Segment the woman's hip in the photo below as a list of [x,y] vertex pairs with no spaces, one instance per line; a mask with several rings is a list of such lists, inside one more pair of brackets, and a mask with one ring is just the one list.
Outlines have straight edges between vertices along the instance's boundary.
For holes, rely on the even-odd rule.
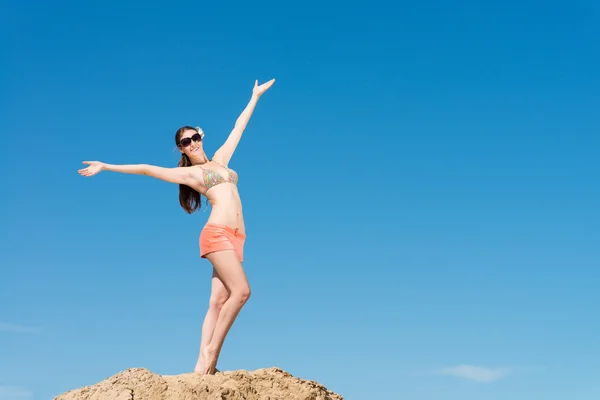
[[205,257],[210,252],[222,250],[235,250],[240,260],[243,261],[243,251],[246,235],[236,228],[223,224],[219,224],[212,222],[207,222],[200,233],[199,242],[201,257]]

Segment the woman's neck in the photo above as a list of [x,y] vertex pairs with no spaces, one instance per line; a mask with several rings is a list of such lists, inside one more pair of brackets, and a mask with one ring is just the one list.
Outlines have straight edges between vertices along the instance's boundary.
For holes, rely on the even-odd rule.
[[208,158],[204,152],[203,152],[201,156],[197,159],[190,159],[190,160],[192,163],[192,165],[200,165],[209,162]]

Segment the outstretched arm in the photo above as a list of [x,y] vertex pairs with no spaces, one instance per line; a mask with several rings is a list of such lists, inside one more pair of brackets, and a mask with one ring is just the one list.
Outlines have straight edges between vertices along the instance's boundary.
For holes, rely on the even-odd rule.
[[108,164],[96,161],[84,161],[83,164],[89,164],[88,168],[80,169],[78,172],[83,176],[92,176],[104,170],[129,174],[145,175],[171,183],[193,186],[196,181],[195,169],[191,167],[180,167],[168,168],[145,164],[121,165]]
[[233,129],[224,143],[215,153],[213,158],[222,165],[227,166],[232,156],[251,117],[258,101],[262,94],[272,86],[276,79],[271,79],[271,80],[259,86],[257,80],[253,89],[252,97],[245,108],[237,119]]

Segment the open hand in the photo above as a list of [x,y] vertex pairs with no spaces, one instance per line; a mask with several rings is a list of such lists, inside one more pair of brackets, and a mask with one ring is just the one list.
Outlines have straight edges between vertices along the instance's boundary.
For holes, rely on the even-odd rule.
[[259,97],[271,87],[275,81],[275,79],[272,79],[260,85],[258,85],[258,80],[255,81],[255,84],[253,90],[253,95]]
[[95,175],[104,169],[105,164],[101,162],[97,161],[84,161],[83,164],[88,164],[89,166],[85,168],[78,170],[79,174],[87,177]]

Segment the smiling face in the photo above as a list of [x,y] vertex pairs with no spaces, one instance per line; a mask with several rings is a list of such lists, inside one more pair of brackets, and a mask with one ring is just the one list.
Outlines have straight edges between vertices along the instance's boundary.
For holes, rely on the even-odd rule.
[[187,155],[191,159],[195,159],[201,157],[203,154],[202,139],[204,135],[201,129],[196,130],[196,129],[190,127],[186,127],[178,130],[178,138],[176,138],[177,146],[181,152]]

